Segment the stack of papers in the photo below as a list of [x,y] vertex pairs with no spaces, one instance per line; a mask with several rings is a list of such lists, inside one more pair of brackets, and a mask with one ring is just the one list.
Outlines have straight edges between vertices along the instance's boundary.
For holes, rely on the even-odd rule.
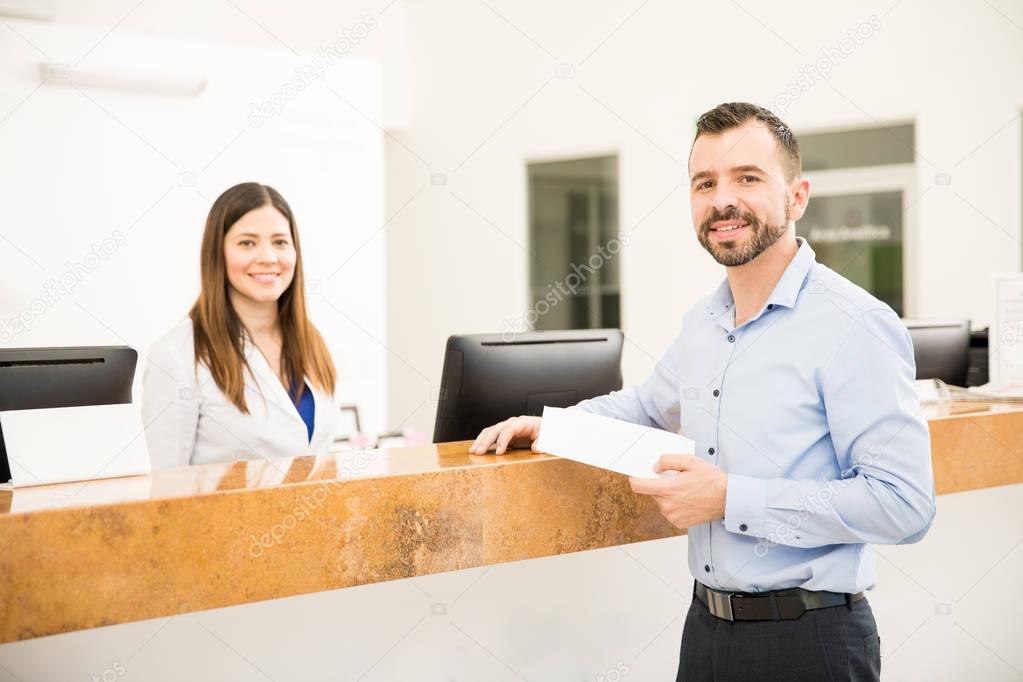
[[630,476],[649,478],[659,477],[654,470],[654,466],[662,454],[695,454],[695,442],[680,435],[585,412],[579,409],[544,407],[540,432],[536,447],[543,452]]
[[952,400],[963,401],[1001,402],[1018,402],[1023,401],[1023,385],[1018,383],[1002,382],[991,382],[984,385],[964,388],[949,386]]

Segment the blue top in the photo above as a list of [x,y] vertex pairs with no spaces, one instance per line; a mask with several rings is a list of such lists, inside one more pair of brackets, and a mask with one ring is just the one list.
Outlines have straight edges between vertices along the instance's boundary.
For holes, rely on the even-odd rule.
[[749,592],[796,587],[854,593],[875,585],[877,573],[874,545],[918,542],[930,527],[936,509],[929,434],[915,391],[915,360],[908,331],[890,307],[817,261],[813,249],[800,237],[797,252],[762,309],[736,328],[734,300],[727,280],[683,316],[682,331],[643,384],[579,403],[582,410],[675,432],[695,440],[696,455],[728,473],[725,518],[691,527],[688,532],[689,569],[695,578],[714,589]]
[[299,413],[307,428],[308,438],[311,443],[314,430],[315,405],[314,396],[307,383],[303,384],[303,391],[298,401],[295,405]]

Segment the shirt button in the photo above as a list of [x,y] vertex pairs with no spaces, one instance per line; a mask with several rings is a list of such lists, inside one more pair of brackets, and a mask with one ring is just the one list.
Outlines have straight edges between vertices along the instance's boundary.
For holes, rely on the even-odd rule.
[[715,454],[715,448],[711,447],[708,450],[708,454],[713,455]]
[[735,339],[735,336],[730,334],[727,338],[728,341],[734,343]]
[[773,310],[774,304],[768,304],[767,307],[768,310]]
[[739,530],[743,532],[746,532],[748,528],[748,526],[744,523],[739,526]]
[[713,392],[713,396],[716,397],[717,397],[720,395],[720,391],[717,389],[716,388]]
[[709,565],[705,565],[704,568],[705,572],[710,572],[710,567]]

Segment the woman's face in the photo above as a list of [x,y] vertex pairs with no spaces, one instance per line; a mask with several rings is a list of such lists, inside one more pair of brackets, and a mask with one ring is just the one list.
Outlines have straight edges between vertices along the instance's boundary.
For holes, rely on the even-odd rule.
[[224,253],[228,283],[235,293],[257,303],[275,302],[290,285],[293,279],[297,255],[292,240],[288,219],[272,205],[268,204],[246,213],[230,227],[224,238]]

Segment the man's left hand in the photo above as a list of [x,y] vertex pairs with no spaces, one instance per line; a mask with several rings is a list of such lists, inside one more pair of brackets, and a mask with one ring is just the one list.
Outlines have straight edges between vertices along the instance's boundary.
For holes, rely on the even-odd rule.
[[630,484],[635,493],[650,495],[658,505],[663,516],[675,526],[684,529],[706,522],[723,518],[725,510],[727,474],[716,466],[693,455],[685,454],[667,454],[661,456],[655,468],[658,473],[671,470],[680,472],[675,476],[659,478],[642,478],[630,477]]

